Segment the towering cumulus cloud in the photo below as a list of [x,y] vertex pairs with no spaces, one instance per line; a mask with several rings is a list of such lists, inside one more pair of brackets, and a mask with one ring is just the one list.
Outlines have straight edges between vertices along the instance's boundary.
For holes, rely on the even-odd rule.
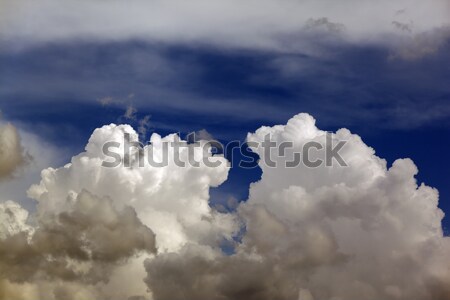
[[[225,239],[230,239],[237,228],[233,216],[216,213],[209,206],[209,187],[219,185],[227,178],[228,168],[224,157],[211,158],[223,162],[220,168],[209,168],[202,164],[197,168],[187,166],[183,168],[176,165],[172,158],[166,167],[139,166],[139,158],[151,148],[155,157],[163,157],[163,143],[178,141],[187,146],[176,134],[163,138],[155,134],[151,137],[152,145],[143,150],[133,146],[128,154],[125,150],[125,136],[130,136],[130,144],[137,141],[139,135],[129,126],[110,125],[96,130],[86,147],[86,151],[74,157],[70,163],[59,169],[48,168],[42,172],[42,181],[29,189],[29,196],[37,201],[37,212],[29,219],[28,212],[12,201],[0,203],[0,275],[2,279],[0,287],[0,299],[73,299],[77,300],[96,299],[139,299],[149,297],[146,286],[143,281],[145,274],[143,260],[160,252],[176,252],[187,243],[212,247]],[[121,158],[130,162],[130,167],[104,168],[102,162],[111,158],[103,155],[103,145],[108,142],[118,142],[121,146],[117,151]],[[187,148],[182,148],[180,155],[182,162],[189,159]],[[196,156],[212,154],[196,148]],[[175,157],[172,149],[168,157]]]
[[[442,212],[438,207],[438,191],[416,181],[417,168],[410,159],[397,160],[391,167],[356,135],[343,128],[330,136],[333,144],[347,141],[339,153],[348,166],[341,166],[335,161],[312,168],[300,163],[291,169],[284,164],[307,143],[315,142],[316,148],[327,147],[327,132],[317,129],[314,119],[305,113],[293,117],[285,126],[263,127],[248,136],[248,142],[261,158],[262,179],[250,186],[249,199],[241,203],[235,212],[220,213],[209,206],[209,189],[224,182],[229,174],[225,158],[200,148],[191,148],[175,134],[164,137],[154,134],[149,145],[142,149],[136,146],[138,135],[131,127],[111,125],[95,130],[84,152],[72,158],[70,163],[61,168],[43,170],[41,183],[30,187],[29,196],[37,201],[37,211],[31,214],[12,200],[0,203],[0,299],[63,299],[84,300],[88,299],[221,300],[267,300],[278,299],[311,300],[392,300],[397,299],[450,300],[450,242],[443,234],[441,226]],[[188,149],[193,149],[196,158],[207,157],[222,163],[216,168],[201,162],[198,167],[188,164],[184,168],[175,162],[175,150],[169,147],[167,165],[159,167],[141,163],[148,153],[162,160],[165,142],[181,142],[180,161],[189,161]],[[103,161],[110,161],[113,156],[104,154],[103,147],[108,142],[119,142],[115,153],[131,165],[102,168]],[[267,136],[279,143],[292,142],[293,146],[282,153],[275,147],[270,153],[260,146]],[[237,239],[233,253],[224,253],[221,244]],[[310,159],[325,159],[323,152],[310,148]],[[269,154],[276,167],[266,164]],[[125,136],[130,136],[131,143],[126,142]]]
[[[284,167],[286,161],[293,158],[271,155],[278,167],[272,169],[261,162],[262,179],[251,186],[249,199],[239,207],[238,213],[245,226],[245,233],[234,255],[226,256],[212,249],[205,250],[193,246],[185,247],[181,253],[161,255],[146,263],[148,275],[146,281],[158,300],[177,299],[283,299],[319,300],[326,299],[419,299],[423,300],[450,299],[450,242],[443,235],[441,227],[442,212],[438,207],[438,191],[423,185],[418,186],[414,177],[417,173],[417,168],[410,159],[397,160],[388,170],[385,161],[375,156],[374,150],[363,143],[359,137],[342,128],[332,136],[333,142],[348,141],[340,154],[349,166],[340,166],[309,168],[303,165],[293,168]],[[315,141],[325,147],[326,133],[316,128],[314,119],[305,113],[290,119],[286,126],[263,127],[247,137],[249,142],[263,142],[268,133],[277,142],[293,142],[295,151],[301,151],[305,143]],[[257,147],[255,151],[263,158],[268,153]]]

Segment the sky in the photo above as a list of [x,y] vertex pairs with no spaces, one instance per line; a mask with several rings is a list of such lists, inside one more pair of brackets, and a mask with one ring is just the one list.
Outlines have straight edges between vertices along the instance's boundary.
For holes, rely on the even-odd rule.
[[[151,300],[297,299],[302,300],[402,299],[433,300],[450,299],[450,217],[450,159],[447,154],[450,143],[450,2],[446,0],[334,0],[212,0],[133,0],[129,1],[111,0],[0,0],[0,299]],[[261,159],[251,168],[238,167],[243,155],[216,155],[196,149],[198,157],[207,157],[223,164],[215,168],[207,165],[180,167],[172,161],[165,167],[143,166],[108,168],[101,166],[106,157],[101,146],[110,141],[121,142],[127,133],[161,155],[163,143],[185,138],[194,131],[202,142],[217,140],[224,144],[239,140]],[[342,156],[349,166],[283,167],[287,157],[275,156],[276,168],[265,165],[266,151],[249,143],[262,143],[267,133],[278,142],[293,142],[293,151],[303,151],[305,143],[325,144],[328,131],[335,142],[346,141]],[[122,145],[118,156],[126,158]]]

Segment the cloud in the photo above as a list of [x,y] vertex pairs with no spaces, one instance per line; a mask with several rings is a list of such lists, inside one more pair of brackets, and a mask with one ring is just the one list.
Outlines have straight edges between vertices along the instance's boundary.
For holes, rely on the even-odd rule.
[[309,19],[306,23],[306,28],[311,29],[318,29],[323,28],[328,31],[336,33],[340,33],[344,31],[345,31],[345,27],[343,24],[330,22],[327,18],[321,18],[317,19]]
[[98,282],[107,282],[112,267],[125,261],[140,252],[156,253],[154,233],[147,227],[143,225],[132,208],[126,207],[119,210],[112,206],[112,202],[105,198],[99,198],[83,190],[75,199],[66,199],[71,202],[69,210],[57,214],[47,213],[38,217],[36,227],[31,227],[26,224],[28,212],[11,201],[0,204],[0,214],[2,214],[2,228],[0,234],[0,268],[3,278],[15,282],[28,282],[38,280],[52,280],[77,281],[87,284],[94,284]]
[[268,261],[261,261],[250,257],[237,255],[232,257],[223,256],[219,253],[193,246],[187,246],[179,253],[164,254],[145,263],[148,273],[146,280],[156,300],[174,299],[181,300],[196,299],[200,300],[233,299],[237,300],[244,299],[252,300],[279,299],[296,299],[296,297],[286,298],[285,291],[290,283],[283,278],[274,276],[272,266]]
[[[310,19],[329,20],[327,27],[335,23],[343,24],[347,28],[345,40],[361,42],[371,41],[379,43],[388,35],[397,33],[391,24],[395,17],[410,18],[421,32],[448,25],[449,13],[448,0],[431,0],[425,5],[421,0],[371,1],[344,0],[339,2],[326,0],[316,1],[271,0],[247,1],[214,1],[198,0],[186,2],[178,0],[166,1],[156,1],[134,0],[131,5],[118,1],[67,1],[47,0],[38,2],[27,0],[12,1],[8,0],[2,2],[2,19],[0,37],[7,40],[34,42],[64,41],[76,39],[101,40],[121,40],[138,39],[174,43],[204,43],[229,47],[274,49],[282,51],[286,51],[286,41],[282,41],[285,36],[299,35],[304,37],[302,43],[291,43],[290,51],[301,50],[305,51],[311,46],[303,31],[305,24],[309,24]],[[400,9],[403,13],[398,15]]]
[[[262,142],[268,133],[275,142],[293,142],[293,147],[281,157],[275,149],[271,156],[279,166],[273,169],[263,163],[267,152],[258,147],[251,148],[261,157],[262,178],[251,185],[247,201],[233,204],[234,209],[219,211],[210,207],[209,189],[222,184],[227,178],[228,168],[224,157],[214,156],[224,164],[215,169],[205,165],[180,167],[173,162],[174,152],[169,151],[169,164],[164,167],[140,166],[140,161],[151,150],[156,157],[162,157],[163,142],[182,142],[181,160],[187,162],[189,145],[174,134],[163,137],[153,133],[150,144],[143,149],[133,148],[127,155],[123,143],[125,134],[129,134],[133,142],[138,142],[138,134],[128,125],[108,125],[94,131],[83,152],[75,156],[63,167],[45,169],[41,175],[41,182],[31,187],[28,193],[38,203],[36,212],[31,214],[16,203],[9,201],[0,204],[0,300],[16,294],[18,299],[125,299],[180,300],[299,299],[306,300],[329,299],[411,299],[424,300],[449,299],[450,269],[450,240],[443,236],[441,224],[443,213],[438,207],[438,190],[416,182],[417,168],[410,159],[398,159],[391,167],[357,136],[345,128],[331,134],[333,142],[347,141],[340,153],[348,165],[311,168],[301,165],[295,168],[282,167],[307,142],[325,143],[326,132],[316,127],[314,118],[307,114],[299,114],[283,125],[261,128],[247,136],[248,142]],[[122,143],[116,152],[122,159],[129,157],[130,167],[103,168],[102,161],[110,159],[103,151],[103,145],[109,141]],[[197,149],[196,157],[211,156],[210,152]],[[232,254],[225,254],[222,248],[225,243],[233,248]],[[313,152],[312,158],[323,158],[323,154]]]
[[151,126],[150,121],[151,117],[150,115],[146,115],[141,118],[138,117],[138,110],[133,104],[131,100],[135,97],[135,93],[130,93],[125,99],[115,98],[108,96],[98,99],[98,102],[103,106],[107,106],[111,105],[120,106],[126,105],[125,113],[117,119],[120,123],[123,119],[125,123],[137,123],[138,126],[137,131],[142,141],[146,139],[148,130]]
[[13,176],[16,172],[30,160],[30,156],[26,154],[21,144],[21,141],[17,130],[12,124],[0,125],[0,179],[2,179]]
[[147,137],[147,133],[151,125],[150,122],[151,115],[146,115],[139,119],[138,116],[138,110],[131,104],[127,106],[125,113],[122,117],[129,122],[136,122],[138,126],[137,131],[139,134],[140,139],[144,142]]
[[195,132],[195,140],[198,141],[202,140],[206,141],[210,141],[215,140],[212,134],[210,133],[205,129],[201,129],[201,130]]
[[[28,210],[34,211],[36,202],[27,197],[27,189],[40,180],[42,170],[52,166],[54,167],[63,165],[69,160],[72,155],[73,151],[66,146],[56,145],[47,141],[43,137],[31,133],[24,128],[24,124],[20,122],[15,122],[22,147],[25,151],[25,157],[27,160],[27,164],[22,166],[15,172],[11,178],[5,178],[8,180],[0,180],[0,190],[2,191],[0,197],[0,202],[9,200],[13,200]],[[43,134],[43,129],[39,127],[39,134]]]
[[[86,151],[72,158],[71,163],[57,169],[50,168],[43,171],[41,183],[32,187],[28,193],[31,198],[37,200],[37,211],[29,217],[27,211],[14,202],[5,202],[0,210],[10,217],[1,218],[0,229],[5,228],[5,234],[0,237],[0,273],[7,290],[22,289],[30,285],[34,289],[46,291],[46,299],[60,299],[66,295],[71,295],[69,299],[126,299],[130,297],[148,297],[147,289],[142,280],[145,276],[143,260],[156,254],[155,246],[161,252],[176,251],[187,243],[202,245],[216,245],[231,237],[237,228],[233,216],[220,213],[209,207],[209,188],[220,184],[227,178],[228,168],[223,157],[215,158],[223,162],[222,167],[214,169],[201,164],[199,168],[190,167],[184,168],[176,166],[172,160],[166,168],[151,167],[139,168],[140,151],[132,149],[132,168],[101,168],[102,162],[106,157],[102,150],[104,143],[108,141],[123,142],[125,133],[129,134],[136,143],[139,135],[128,125],[110,125],[95,130],[86,147]],[[178,135],[170,135],[163,138],[156,134],[151,137],[154,155],[161,158],[164,142],[179,140]],[[183,148],[181,159],[188,160],[187,148]],[[123,146],[118,150],[122,158],[126,157]],[[195,155],[212,155],[202,150]],[[28,232],[22,228],[30,228]]]
[[146,116],[139,120],[138,132],[141,138],[142,137],[144,140],[147,135],[147,133],[150,127],[151,127],[151,123],[150,121],[151,117],[150,115],[146,115]]
[[113,103],[114,103],[114,99],[110,96],[106,96],[104,97],[103,97],[99,99],[98,100],[99,103],[103,106],[107,106]]
[[[417,168],[410,159],[399,159],[388,169],[384,160],[377,157],[373,149],[364,144],[360,137],[343,128],[333,134],[333,141],[348,141],[342,153],[349,167],[327,167],[309,168],[305,166],[294,168],[283,167],[291,152],[285,157],[273,156],[279,167],[272,168],[260,163],[263,173],[261,180],[251,185],[249,199],[238,207],[238,213],[244,225],[245,231],[234,255],[225,255],[214,249],[186,246],[178,253],[163,254],[146,261],[147,276],[146,281],[156,300],[173,299],[335,299],[449,299],[448,287],[450,283],[449,260],[450,239],[443,236],[441,225],[443,213],[438,207],[438,191],[423,184],[416,184]],[[298,152],[306,142],[314,141],[324,145],[326,132],[318,129],[313,118],[305,113],[291,119],[287,124],[261,128],[248,136],[248,140],[262,142],[267,134],[271,134],[273,140],[280,142],[291,141]],[[267,154],[260,148],[254,148],[262,158]]]
[[412,24],[403,23],[396,21],[394,21],[392,22],[393,26],[402,31],[407,31],[405,32],[411,33],[412,31]]
[[399,58],[410,61],[420,59],[436,53],[447,43],[450,37],[450,32],[449,27],[441,28],[426,32],[416,33],[413,30],[413,25],[394,21],[393,25],[400,30],[413,34],[409,36],[402,37],[402,42],[398,48],[392,53],[391,58]]
[[128,105],[126,109],[125,113],[123,117],[128,120],[136,120],[136,116],[137,110],[134,106],[130,105]]
[[[11,52],[0,57],[3,67],[5,84],[0,93],[0,103],[11,120],[28,123],[28,131],[42,132],[42,123],[47,124],[46,114],[40,113],[43,106],[48,105],[58,114],[72,114],[74,118],[58,119],[58,128],[63,128],[62,121],[68,122],[77,129],[87,110],[98,118],[90,118],[80,130],[114,122],[127,123],[127,119],[117,117],[124,114],[127,105],[132,104],[139,111],[138,120],[151,113],[151,126],[169,132],[186,132],[204,128],[214,132],[216,138],[232,138],[238,130],[240,137],[262,122],[271,124],[283,122],[291,116],[293,111],[306,111],[318,117],[325,126],[344,126],[376,129],[410,129],[447,124],[450,113],[450,106],[447,97],[450,89],[445,80],[450,74],[446,67],[448,44],[441,45],[431,33],[416,41],[420,48],[414,47],[415,35],[405,35],[404,46],[392,51],[383,47],[341,45],[331,47],[333,54],[320,58],[289,53],[270,53],[259,51],[225,51],[203,47],[167,47],[141,42],[97,44],[87,43],[64,45],[53,45],[21,52]],[[96,100],[106,95],[114,97],[109,106],[104,107]],[[72,130],[66,134],[81,136],[76,144],[83,144],[85,137]],[[131,91],[136,91],[136,97],[130,102],[125,99]],[[74,95],[68,103],[59,101],[68,94]],[[100,55],[104,58],[94,65],[90,59]],[[421,55],[431,49],[436,50],[432,55]],[[53,128],[55,140],[61,139]],[[29,64],[29,60],[36,61],[34,65]],[[407,55],[413,58],[405,61]],[[403,52],[401,60],[399,51]]]
[[29,213],[25,210],[18,204],[13,201],[6,201],[0,204],[0,214],[2,222],[0,224],[0,238],[2,239],[24,232],[31,232],[31,227],[26,224]]

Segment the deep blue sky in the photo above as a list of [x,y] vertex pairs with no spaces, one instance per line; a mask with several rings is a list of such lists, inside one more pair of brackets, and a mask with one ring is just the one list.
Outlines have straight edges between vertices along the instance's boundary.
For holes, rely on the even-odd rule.
[[[329,130],[345,127],[356,133],[383,158],[390,164],[397,158],[411,157],[419,168],[418,180],[440,190],[440,207],[450,215],[450,159],[447,154],[450,146],[450,84],[450,42],[445,43],[435,54],[412,60],[392,58],[390,51],[380,46],[339,45],[327,50],[333,55],[318,57],[295,53],[254,50],[227,50],[204,46],[193,46],[127,41],[118,43],[93,43],[81,42],[50,44],[22,49],[6,48],[0,51],[0,108],[6,119],[58,146],[71,149],[68,157],[82,150],[93,129],[112,122],[130,122],[122,118],[127,105],[132,104],[137,110],[138,119],[151,114],[151,130],[162,134],[179,131],[183,133],[205,129],[221,141],[244,140],[247,132],[251,132],[263,125],[282,124],[298,112],[307,112],[315,116],[319,128]],[[214,201],[221,201],[230,195],[242,200],[247,196],[249,183],[258,179],[260,170],[242,170],[234,168],[228,181],[213,193]],[[106,107],[98,100],[110,96],[114,102]],[[446,218],[443,224],[448,234],[450,226],[450,218]]]

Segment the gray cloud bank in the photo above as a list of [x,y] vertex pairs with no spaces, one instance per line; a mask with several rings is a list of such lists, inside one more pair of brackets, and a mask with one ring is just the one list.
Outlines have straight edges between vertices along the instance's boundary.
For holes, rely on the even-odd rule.
[[[8,271],[4,274],[9,279],[16,281],[28,281],[40,276],[47,278],[60,278],[66,280],[80,280],[93,283],[103,280],[107,280],[107,265],[131,256],[138,251],[156,252],[153,232],[141,223],[133,209],[127,207],[122,210],[116,210],[108,199],[100,199],[87,192],[82,192],[76,199],[72,199],[73,203],[70,210],[56,214],[45,214],[39,217],[37,228],[28,227],[28,230],[2,232],[3,238],[0,245],[1,269]],[[0,208],[4,218],[9,221],[9,225],[19,228],[27,228],[23,216],[28,214],[12,202],[7,202]],[[88,264],[82,265],[83,261]]]
[[[331,1],[327,0],[313,1],[305,0],[299,1],[293,0],[209,1],[205,0],[183,1],[178,0],[164,1],[160,0],[104,1],[99,0],[83,1],[67,0],[63,1],[53,0],[34,1],[28,0],[5,0],[0,3],[0,38],[15,43],[22,41],[26,43],[64,41],[82,39],[111,41],[137,39],[175,43],[194,43],[218,45],[227,47],[256,48],[270,49],[280,51],[304,51],[314,53],[314,47],[308,40],[311,35],[317,40],[327,39],[336,35],[342,40],[361,43],[388,43],[395,44],[399,42],[398,36],[404,36],[408,47],[421,47],[414,44],[416,39],[410,37],[435,30],[449,25],[450,8],[447,0],[433,0],[425,2],[418,0],[375,1],[367,0],[362,1],[352,0]],[[408,24],[405,31],[401,24]]]

